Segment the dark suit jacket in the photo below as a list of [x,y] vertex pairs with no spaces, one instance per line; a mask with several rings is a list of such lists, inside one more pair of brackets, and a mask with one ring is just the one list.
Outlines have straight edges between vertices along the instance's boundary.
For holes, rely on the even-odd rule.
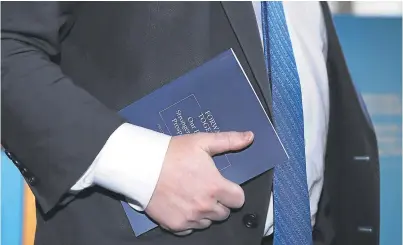
[[[272,181],[272,170],[243,185],[247,201],[242,209],[232,214],[229,220],[183,238],[166,233],[158,228],[137,239],[133,233],[119,201],[120,196],[98,187],[89,188],[76,196],[70,195],[68,191],[90,165],[112,132],[125,121],[115,113],[120,109],[227,49],[233,48],[266,109],[270,115],[271,91],[252,5],[248,2],[122,2],[3,2],[1,11],[2,47],[2,144],[31,187],[37,202],[37,223],[36,244],[53,245],[61,244],[88,245],[159,244],[163,245],[198,244],[202,245],[243,244],[258,245],[262,237],[269,200],[268,191]],[[322,3],[328,35],[328,69],[330,92],[330,121],[327,145],[325,182],[314,234],[316,244],[371,245],[379,244],[379,175],[377,146],[373,129],[362,110],[348,72],[327,5]],[[364,160],[356,160],[355,156],[369,156]],[[254,224],[250,229],[244,224],[249,222]]]

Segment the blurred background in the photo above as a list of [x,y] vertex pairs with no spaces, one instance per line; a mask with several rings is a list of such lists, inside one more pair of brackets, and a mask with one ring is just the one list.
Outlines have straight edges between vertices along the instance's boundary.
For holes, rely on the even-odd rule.
[[[402,2],[375,1],[367,2],[346,2],[329,2],[334,16],[334,20],[341,44],[354,82],[363,97],[375,128],[377,136],[380,154],[381,204],[381,222],[380,245],[402,245]],[[1,220],[0,245],[33,245],[35,226],[35,205],[33,197],[20,174],[2,151],[0,164],[1,170],[0,178],[1,192]]]
[[377,2],[331,2],[330,6],[334,14],[334,21],[353,81],[363,97],[375,128],[379,147],[380,159],[381,198],[380,202],[381,210],[380,245],[402,245],[402,239],[402,2],[375,1]]

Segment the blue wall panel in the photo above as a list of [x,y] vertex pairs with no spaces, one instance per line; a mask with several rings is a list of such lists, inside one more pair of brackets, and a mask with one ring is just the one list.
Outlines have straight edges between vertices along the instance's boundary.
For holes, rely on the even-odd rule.
[[20,173],[11,161],[7,157],[2,151],[0,164],[1,166],[1,174],[0,178],[1,184],[1,245],[17,245],[21,244],[22,220],[23,191],[23,180]]
[[381,216],[380,245],[402,245],[402,239],[402,113],[402,18],[396,18],[354,17],[341,15],[335,17],[335,24],[351,75],[358,89],[362,93],[375,127],[380,151],[381,207]]

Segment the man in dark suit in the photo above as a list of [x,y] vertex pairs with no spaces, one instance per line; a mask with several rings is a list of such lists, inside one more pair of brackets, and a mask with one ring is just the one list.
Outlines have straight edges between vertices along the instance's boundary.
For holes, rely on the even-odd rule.
[[[240,132],[190,135],[172,138],[127,124],[117,113],[120,109],[229,48],[234,50],[268,115],[273,118],[272,101],[272,78],[265,67],[265,57],[258,33],[263,30],[256,18],[256,11],[249,2],[212,2],[194,3],[144,2],[106,3],[40,2],[32,3],[2,2],[2,142],[7,154],[19,169],[36,197],[37,209],[37,223],[36,244],[148,244],[260,244],[268,226],[265,222],[271,200],[270,192],[274,171],[268,171],[240,187],[222,178],[212,162],[211,155],[244,148],[252,142],[253,134]],[[377,147],[374,131],[362,108],[347,69],[327,4],[322,2],[320,8],[327,37],[324,64],[328,82],[329,111],[325,137],[324,172],[318,198],[313,204],[316,212],[310,217],[315,220],[311,235],[315,244],[379,244],[379,176]],[[121,198],[128,198],[134,208],[145,211],[162,226],[139,237],[135,237],[120,203]],[[262,243],[271,244],[272,236],[267,236]],[[292,42],[298,66],[298,50]],[[303,72],[299,71],[302,84]],[[293,26],[288,25],[292,35]]]

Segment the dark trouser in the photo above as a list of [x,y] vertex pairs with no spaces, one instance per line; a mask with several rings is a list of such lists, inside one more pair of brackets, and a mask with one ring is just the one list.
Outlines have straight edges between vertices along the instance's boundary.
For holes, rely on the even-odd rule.
[[[273,234],[270,234],[272,235],[263,238],[262,241],[261,245],[273,245]],[[326,243],[322,243],[314,240],[313,243],[314,241],[314,245],[322,245]]]

